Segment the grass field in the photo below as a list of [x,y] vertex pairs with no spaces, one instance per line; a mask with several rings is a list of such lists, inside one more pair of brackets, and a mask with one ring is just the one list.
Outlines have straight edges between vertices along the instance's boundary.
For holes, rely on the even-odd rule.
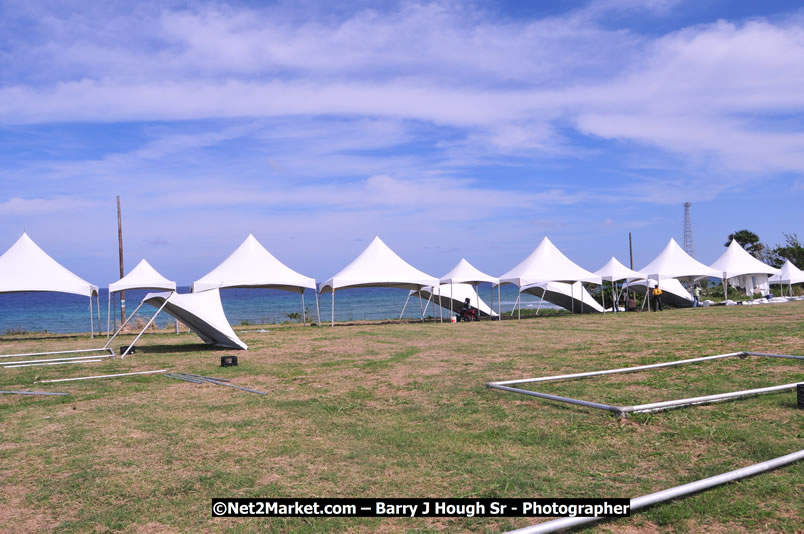
[[[245,326],[239,334],[251,350],[237,353],[206,348],[193,333],[144,335],[134,356],[96,364],[0,369],[0,388],[70,392],[66,397],[0,396],[0,529],[5,532],[496,532],[537,523],[533,518],[456,518],[232,519],[211,517],[212,497],[635,497],[804,449],[804,415],[791,392],[619,419],[603,412],[487,389],[485,382],[620,367],[738,351],[804,354],[804,301],[789,304],[590,316],[556,316],[498,322],[367,324],[331,327],[272,326],[262,333]],[[804,462],[593,527],[597,532],[795,532],[804,530]],[[644,403],[804,380],[804,362],[749,358],[710,362],[663,370],[542,385],[539,390],[615,404]],[[36,385],[34,380],[160,369],[230,378],[232,383],[268,392],[262,396],[210,384],[196,385],[158,375]],[[100,346],[85,336],[21,335],[0,337],[0,353]],[[223,354],[237,354],[239,367],[217,367]]]

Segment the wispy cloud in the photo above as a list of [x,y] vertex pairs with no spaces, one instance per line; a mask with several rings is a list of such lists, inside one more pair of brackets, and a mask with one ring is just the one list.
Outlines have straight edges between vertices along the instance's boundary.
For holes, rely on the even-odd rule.
[[73,197],[31,198],[13,197],[1,203],[0,204],[0,216],[21,215],[36,215],[57,214],[67,212],[74,212],[97,206],[96,201]]
[[[573,235],[657,226],[665,219],[652,213],[687,200],[709,201],[781,180],[797,195],[804,170],[804,129],[798,119],[804,108],[804,18],[800,13],[679,25],[683,8],[676,0],[605,0],[572,6],[541,6],[542,16],[510,16],[497,4],[440,1],[334,4],[315,1],[263,3],[173,2],[102,3],[0,2],[0,155],[6,163],[0,171],[0,215],[23,218],[33,214],[66,213],[121,194],[138,215],[133,230],[144,247],[167,225],[202,238],[208,223],[216,228],[206,239],[226,243],[249,228],[291,228],[312,241],[317,228],[334,229],[348,237],[383,231],[403,243],[432,235],[433,227],[450,231],[451,251],[479,242],[503,248],[544,231]],[[629,212],[624,206],[640,205],[649,214]],[[569,207],[584,216],[566,216]],[[468,237],[458,231],[476,227]]]

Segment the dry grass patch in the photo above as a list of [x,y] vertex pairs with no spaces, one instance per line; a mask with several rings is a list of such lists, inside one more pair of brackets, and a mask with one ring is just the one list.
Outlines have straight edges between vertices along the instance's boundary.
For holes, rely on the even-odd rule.
[[[594,316],[559,316],[513,321],[448,324],[408,322],[337,327],[271,326],[268,332],[239,332],[251,350],[238,353],[239,367],[219,368],[220,355],[234,353],[207,349],[193,334],[148,333],[134,356],[94,365],[0,370],[0,388],[34,389],[35,379],[166,369],[231,379],[233,384],[268,392],[264,397],[217,385],[185,383],[159,375],[37,385],[36,389],[71,392],[68,398],[0,398],[0,518],[13,511],[26,531],[87,532],[398,532],[402,530],[494,532],[535,523],[534,519],[212,519],[209,509],[211,497],[575,497],[638,496],[801,449],[803,418],[790,393],[619,420],[600,412],[485,389],[484,382],[621,367],[742,350],[804,354],[804,302],[785,305]],[[597,526],[600,531],[655,532],[705,530],[790,532],[799,526],[802,465],[796,465],[766,476],[656,508],[635,517]],[[784,382],[791,375],[803,377],[800,364],[751,358],[567,383],[581,398],[604,401],[615,392],[643,402],[694,389],[725,391]],[[94,346],[85,336],[0,336],[5,352]],[[133,336],[123,336],[117,346],[129,343]]]

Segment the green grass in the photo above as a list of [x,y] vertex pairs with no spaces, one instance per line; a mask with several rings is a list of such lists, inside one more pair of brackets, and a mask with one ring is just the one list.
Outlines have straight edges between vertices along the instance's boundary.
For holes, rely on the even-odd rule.
[[[804,302],[781,305],[590,316],[559,315],[498,322],[365,324],[317,328],[278,324],[265,333],[241,332],[251,351],[238,353],[239,367],[218,368],[223,351],[209,350],[192,334],[145,335],[136,356],[97,364],[0,370],[0,388],[71,392],[69,397],[0,396],[0,513],[4,532],[399,532],[496,532],[536,523],[530,518],[415,519],[373,518],[212,519],[209,508],[212,497],[635,497],[801,450],[804,442],[804,415],[791,392],[617,419],[607,413],[486,389],[485,382],[628,366],[744,350],[804,355]],[[637,531],[792,532],[802,529],[802,463],[643,511],[631,518],[603,523],[592,529],[603,532]],[[747,357],[653,371],[541,385],[537,389],[608,403],[641,403],[804,380],[804,363]],[[230,378],[235,384],[268,392],[265,397],[210,384],[196,385],[157,375],[38,385],[34,380],[159,369]],[[0,353],[93,346],[86,336],[0,335]]]

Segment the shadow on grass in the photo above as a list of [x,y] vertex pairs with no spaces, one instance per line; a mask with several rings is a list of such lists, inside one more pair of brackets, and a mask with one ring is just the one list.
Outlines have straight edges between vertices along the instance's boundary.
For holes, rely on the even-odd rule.
[[221,347],[200,343],[192,343],[190,344],[164,345],[149,345],[135,346],[136,354],[155,354],[176,353],[199,352],[221,352],[235,350],[235,349]]

